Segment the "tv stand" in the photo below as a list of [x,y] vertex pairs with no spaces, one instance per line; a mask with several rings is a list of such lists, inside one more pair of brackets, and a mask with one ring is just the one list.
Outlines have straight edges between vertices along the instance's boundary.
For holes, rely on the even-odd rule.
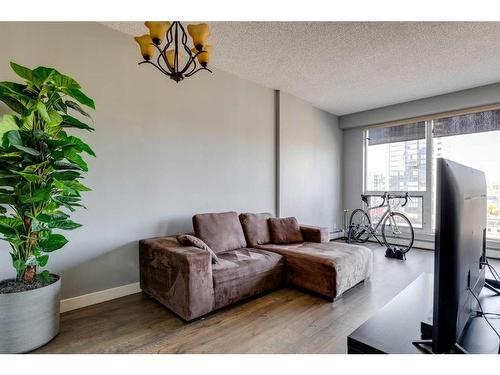
[[[427,354],[435,354],[432,350],[432,339],[427,339],[429,340],[421,340],[413,341],[412,344],[414,345],[422,351]],[[453,349],[448,353],[446,354],[469,354],[462,346],[457,343],[455,343]]]
[[[428,350],[429,341],[419,339],[421,335],[421,321],[429,321],[433,303],[433,275],[425,273],[421,275],[373,316],[349,335],[347,339],[348,353],[353,354],[361,353],[420,354],[426,353],[421,347]],[[499,340],[483,318],[478,317],[471,320],[462,338],[458,344],[457,351],[472,353],[497,354],[499,347]],[[484,288],[480,297],[481,303],[485,312],[495,312],[500,313],[500,296]],[[500,331],[500,319],[489,319],[496,329]],[[412,343],[416,340],[425,342],[417,346]]]

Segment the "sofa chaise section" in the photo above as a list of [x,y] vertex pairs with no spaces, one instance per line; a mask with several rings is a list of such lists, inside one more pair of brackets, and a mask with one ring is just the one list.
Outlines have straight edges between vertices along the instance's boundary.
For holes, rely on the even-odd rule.
[[271,244],[259,245],[259,249],[275,252],[284,256],[286,260],[287,267],[286,282],[290,285],[317,293],[332,300],[338,297],[346,291],[369,278],[373,268],[373,255],[371,250],[363,246],[354,245],[335,242],[318,243],[312,242],[302,242],[293,244],[279,245]]
[[[271,244],[272,238],[269,227],[264,224],[271,218],[271,214],[241,214],[240,217],[247,241],[257,248],[280,254],[286,258],[286,283],[290,285],[316,293],[333,300],[349,289],[370,277],[373,267],[373,255],[371,250],[362,246],[329,241],[327,228],[303,225],[299,226],[303,241],[289,244]],[[258,232],[255,228],[259,228]]]

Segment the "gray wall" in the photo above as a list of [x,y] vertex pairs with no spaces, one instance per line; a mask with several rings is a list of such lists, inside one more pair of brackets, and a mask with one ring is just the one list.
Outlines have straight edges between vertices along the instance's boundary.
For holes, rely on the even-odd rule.
[[455,110],[463,109],[476,106],[500,103],[500,83],[497,83],[441,95],[398,104],[346,115],[339,118],[340,127],[344,129],[376,124],[391,121]]
[[363,160],[364,156],[363,143],[363,132],[360,127],[353,129],[343,129],[343,147],[344,151],[343,158],[343,175],[342,179],[343,185],[343,209],[352,210],[361,206],[360,194],[362,194],[363,184]]
[[280,147],[280,159],[279,204],[281,217],[296,216],[301,223],[323,226],[327,227],[331,230],[341,226],[342,178],[342,132],[338,126],[338,117],[314,107],[306,101],[285,93],[280,93]]
[[[216,70],[213,75],[202,72],[179,85],[146,66],[137,67],[139,56],[135,42],[131,37],[95,23],[32,23],[14,24],[0,23],[0,80],[15,80],[8,63],[14,61],[31,67],[39,65],[53,66],[77,79],[89,95],[95,99],[97,108],[94,114],[96,133],[82,135],[94,148],[98,158],[89,160],[90,171],[86,183],[94,190],[84,196],[84,203],[89,210],[78,212],[73,218],[84,227],[67,233],[70,241],[67,247],[51,256],[50,270],[63,275],[63,298],[70,297],[138,281],[138,264],[137,241],[142,238],[191,230],[191,215],[198,212],[233,210],[240,211],[274,211],[275,197],[274,91]],[[13,276],[7,244],[2,242],[0,250],[0,279]]]
[[[68,298],[138,281],[138,239],[192,230],[191,218],[194,213],[225,211],[276,212],[276,116],[274,91],[221,71],[215,71],[213,75],[203,72],[177,85],[148,66],[136,66],[139,59],[137,46],[131,37],[96,23],[0,23],[0,80],[17,80],[8,64],[10,60],[31,67],[40,65],[51,66],[77,79],[89,95],[95,99],[97,108],[94,114],[96,132],[88,134],[78,133],[92,145],[98,158],[89,160],[90,171],[85,182],[94,190],[84,196],[84,203],[89,209],[75,213],[74,220],[83,224],[82,228],[65,233],[70,241],[64,249],[52,255],[48,266],[51,271],[62,275],[62,298]],[[338,213],[341,202],[341,180],[342,136],[336,117],[314,108],[308,103],[284,94],[281,106],[283,119],[281,141],[283,153],[280,164],[284,174],[278,178],[283,188],[280,202],[283,208],[282,214],[297,216],[302,222],[332,227],[338,220]],[[2,242],[0,246],[0,279],[13,276],[7,244]],[[0,115],[8,110],[0,107]]]

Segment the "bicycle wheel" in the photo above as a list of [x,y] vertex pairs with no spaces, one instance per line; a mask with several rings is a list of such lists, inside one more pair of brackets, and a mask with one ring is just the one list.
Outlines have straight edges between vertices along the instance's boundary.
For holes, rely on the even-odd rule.
[[405,254],[411,249],[414,241],[414,230],[410,221],[405,215],[397,212],[393,212],[385,218],[382,228],[382,233],[383,239],[387,247],[388,248],[394,251],[398,250]]
[[370,235],[371,222],[369,217],[367,213],[363,210],[358,208],[352,212],[350,219],[349,228],[349,239],[353,240],[359,243],[365,243],[369,239]]

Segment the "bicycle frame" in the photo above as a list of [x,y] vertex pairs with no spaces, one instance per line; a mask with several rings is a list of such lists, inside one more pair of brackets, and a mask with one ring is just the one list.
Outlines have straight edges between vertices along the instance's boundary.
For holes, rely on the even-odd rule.
[[[390,215],[391,215],[393,211],[391,205],[391,199],[387,199],[387,204],[385,205],[376,206],[372,207],[365,205],[367,206],[365,210],[370,218],[370,211],[381,208],[386,207],[385,211],[378,221],[375,226],[374,226],[372,222],[370,220],[370,227],[369,229],[372,235],[381,235],[378,231],[379,226],[384,222],[387,216],[390,216],[391,223],[393,227],[393,230],[397,231],[398,234],[402,234],[396,222]],[[378,241],[378,237],[375,237],[377,240]]]

